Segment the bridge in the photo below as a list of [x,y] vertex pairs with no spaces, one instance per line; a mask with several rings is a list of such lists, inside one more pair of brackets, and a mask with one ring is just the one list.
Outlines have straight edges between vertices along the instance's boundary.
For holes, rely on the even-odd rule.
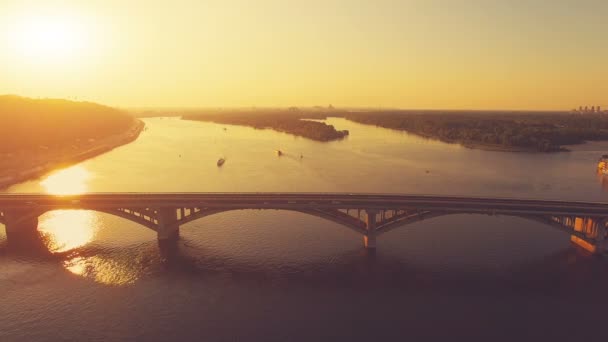
[[318,217],[334,222],[361,235],[365,247],[371,249],[376,248],[376,241],[378,237],[396,228],[440,216],[465,213],[470,214],[503,215],[519,217],[541,223],[564,232],[570,236],[571,241],[596,254],[607,253],[606,245],[608,217],[608,203],[600,203],[520,199],[384,194],[325,193],[92,193],[83,195],[61,196],[42,194],[0,194],[0,224],[4,225],[8,236],[21,232],[36,230],[39,216],[49,211],[63,209],[77,209],[92,210],[117,216],[142,225],[156,232],[160,243],[169,243],[178,239],[180,226],[211,215],[234,210],[258,209],[263,210],[283,210],[299,212]]

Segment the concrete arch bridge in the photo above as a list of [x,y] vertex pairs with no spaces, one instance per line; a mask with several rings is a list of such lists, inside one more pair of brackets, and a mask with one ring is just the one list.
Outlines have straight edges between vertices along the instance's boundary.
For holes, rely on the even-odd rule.
[[155,231],[160,242],[175,241],[179,236],[179,226],[210,215],[233,210],[255,209],[264,210],[286,210],[299,212],[319,217],[339,224],[361,234],[365,248],[375,248],[378,237],[394,229],[416,222],[440,216],[460,213],[515,216],[543,223],[568,234],[573,242],[596,254],[607,253],[606,247],[608,216],[608,203],[469,197],[388,194],[324,193],[92,193],[83,195],[61,196],[42,194],[0,194],[0,223],[5,225],[8,236],[27,230],[36,230],[39,216],[49,211],[63,209],[87,209],[115,215],[137,223]]

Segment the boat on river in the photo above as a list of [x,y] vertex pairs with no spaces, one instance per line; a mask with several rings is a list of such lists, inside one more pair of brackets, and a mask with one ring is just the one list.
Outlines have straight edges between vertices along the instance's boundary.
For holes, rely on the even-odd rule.
[[220,167],[224,164],[226,160],[224,158],[220,158],[217,162],[217,166]]
[[278,156],[282,156],[284,153],[280,150],[276,150],[277,157]]

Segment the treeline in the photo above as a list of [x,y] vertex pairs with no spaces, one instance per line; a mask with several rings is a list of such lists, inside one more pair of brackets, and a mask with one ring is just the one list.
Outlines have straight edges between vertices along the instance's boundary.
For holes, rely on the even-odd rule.
[[540,112],[451,112],[447,113],[435,112],[387,111],[377,112],[347,112],[340,115],[346,118],[359,123],[406,131],[415,134],[448,142],[456,142],[479,147],[499,147],[509,150],[523,150],[547,152],[564,150],[563,145],[579,144],[591,140],[608,140],[608,116],[600,114],[575,114]]
[[38,148],[48,148],[59,145],[76,144],[78,140],[94,139],[123,132],[133,124],[133,117],[120,110],[92,103],[52,99],[32,99],[15,96],[0,96],[0,152],[10,152],[18,150]]
[[608,115],[598,114],[574,114],[562,112],[519,112],[495,111],[491,112],[473,111],[409,111],[405,110],[381,111],[317,110],[312,110],[291,108],[287,110],[255,110],[194,112],[183,114],[182,118],[187,119],[248,126],[261,129],[268,128],[320,141],[329,141],[343,138],[349,132],[336,130],[333,126],[320,122],[308,121],[304,119],[324,119],[328,117],[341,117],[359,123],[405,131],[418,135],[451,143],[460,143],[469,147],[516,151],[528,151],[549,152],[565,150],[564,145],[572,145],[594,140],[608,140]]
[[304,119],[323,119],[327,117],[323,114],[302,112],[295,110],[253,110],[251,111],[229,111],[195,112],[182,115],[182,119],[187,120],[205,121],[223,124],[239,125],[252,127],[258,129],[270,129],[295,135],[318,141],[329,141],[341,139],[348,135],[348,131],[337,131],[333,125],[327,125],[326,123],[306,120]]

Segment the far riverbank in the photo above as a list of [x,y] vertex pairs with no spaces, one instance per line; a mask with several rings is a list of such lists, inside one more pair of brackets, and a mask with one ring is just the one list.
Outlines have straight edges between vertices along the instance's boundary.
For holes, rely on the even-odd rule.
[[[509,146],[497,144],[492,144],[480,142],[463,141],[452,139],[444,139],[436,137],[432,135],[418,132],[414,132],[404,131],[410,134],[426,139],[438,141],[445,143],[459,145],[465,148],[496,152],[504,152],[527,153],[544,153],[567,152],[571,151],[567,148],[562,146],[552,151],[538,151],[537,149],[529,147]],[[574,145],[581,145],[587,143],[586,141]],[[398,131],[400,129],[393,129]]]
[[41,148],[35,151],[28,150],[24,150],[6,154],[0,154],[0,190],[5,189],[14,184],[39,177],[58,168],[63,168],[68,166],[97,156],[134,141],[138,138],[145,126],[144,122],[138,119],[134,119],[132,124],[126,131],[99,139],[91,139],[67,146],[51,148]]

